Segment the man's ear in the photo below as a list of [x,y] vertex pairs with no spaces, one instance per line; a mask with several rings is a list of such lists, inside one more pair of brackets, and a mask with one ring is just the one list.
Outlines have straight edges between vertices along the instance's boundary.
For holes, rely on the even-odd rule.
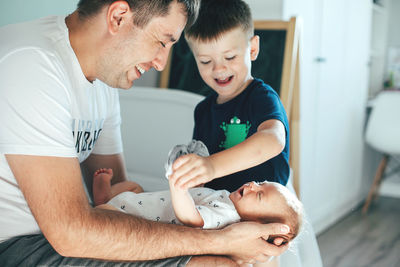
[[258,56],[259,52],[259,37],[258,35],[254,35],[250,40],[250,57],[252,61],[256,60]]
[[108,29],[111,34],[116,34],[124,23],[132,23],[131,19],[132,19],[130,15],[131,13],[130,7],[126,1],[115,1],[109,5],[107,12],[107,23]]

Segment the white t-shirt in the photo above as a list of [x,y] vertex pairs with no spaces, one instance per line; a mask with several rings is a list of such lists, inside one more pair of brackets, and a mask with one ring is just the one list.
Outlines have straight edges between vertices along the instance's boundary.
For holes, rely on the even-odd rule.
[[[130,192],[125,192],[118,195],[111,199],[108,203],[120,210],[149,220],[175,224],[181,224],[175,215],[172,204],[170,191],[158,191],[156,192],[148,192],[137,194]],[[237,212],[232,202],[229,197],[230,193],[226,190],[216,190],[201,187],[189,189],[197,209],[204,221],[203,229],[214,229],[221,228],[229,224],[240,221],[240,217]]]
[[92,84],[86,79],[81,69],[77,58],[70,44],[64,17],[47,17],[35,21],[7,26],[0,28],[1,39],[0,46],[0,212],[0,241],[19,235],[38,233],[40,231],[22,194],[5,158],[4,154],[19,154],[64,157],[77,157],[81,163],[92,153],[101,154],[114,154],[123,152],[120,130],[120,116],[118,91],[96,80]]

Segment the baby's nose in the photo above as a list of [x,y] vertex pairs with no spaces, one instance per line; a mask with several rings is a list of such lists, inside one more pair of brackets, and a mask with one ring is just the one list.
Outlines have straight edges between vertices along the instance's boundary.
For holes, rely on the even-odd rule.
[[258,187],[258,183],[254,181],[250,183],[250,188],[253,189],[257,188]]

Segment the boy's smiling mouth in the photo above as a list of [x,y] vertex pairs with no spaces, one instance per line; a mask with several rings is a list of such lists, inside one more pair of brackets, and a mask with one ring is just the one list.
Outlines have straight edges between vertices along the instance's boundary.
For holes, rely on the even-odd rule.
[[216,79],[214,79],[216,83],[220,86],[224,86],[230,83],[233,78],[233,74],[232,76],[227,77],[223,79],[214,78]]

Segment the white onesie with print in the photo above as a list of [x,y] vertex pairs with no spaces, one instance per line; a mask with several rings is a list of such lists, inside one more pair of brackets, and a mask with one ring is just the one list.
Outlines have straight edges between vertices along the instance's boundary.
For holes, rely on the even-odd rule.
[[[125,192],[118,195],[111,199],[108,203],[122,211],[150,220],[176,224],[182,224],[176,217],[172,205],[170,191],[147,192],[138,194],[131,192]],[[189,191],[192,196],[197,209],[202,217],[204,222],[203,229],[212,229],[221,228],[227,225],[240,221],[240,217],[237,212],[233,204],[229,198],[230,193],[226,190],[215,190],[201,187],[189,189]]]

